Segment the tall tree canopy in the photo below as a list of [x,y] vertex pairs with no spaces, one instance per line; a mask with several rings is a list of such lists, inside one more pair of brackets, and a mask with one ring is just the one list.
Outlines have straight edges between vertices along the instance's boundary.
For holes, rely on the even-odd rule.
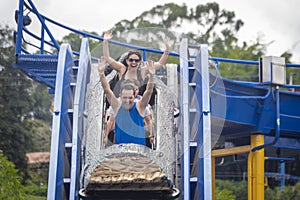
[[12,64],[14,61],[14,49],[15,49],[12,36],[13,31],[8,26],[0,28],[0,64],[2,67],[0,74],[0,147],[4,154],[10,161],[14,162],[19,170],[24,173],[26,172],[26,156],[25,158],[26,151],[31,145],[30,130],[26,119],[30,116],[30,108],[33,101],[30,95],[30,88],[32,85],[31,81],[22,73],[18,70],[12,68]]
[[0,149],[9,160],[14,163],[21,173],[26,177],[27,169],[26,153],[37,149],[37,145],[33,145],[34,138],[37,137],[36,133],[39,132],[48,133],[48,136],[43,137],[49,137],[50,133],[50,128],[44,129],[47,131],[38,131],[36,127],[34,126],[32,121],[36,119],[44,120],[49,127],[51,123],[51,115],[50,111],[52,98],[48,99],[44,92],[48,90],[46,87],[34,82],[18,69],[14,69],[12,66],[15,60],[15,49],[13,37],[13,30],[7,26],[0,26],[0,96]]
[[[179,52],[179,48],[180,40],[184,37],[189,38],[189,43],[198,45],[201,44],[208,44],[210,56],[236,59],[253,60],[259,60],[257,59],[266,53],[266,45],[261,43],[260,38],[256,41],[250,44],[244,42],[240,45],[241,41],[238,40],[237,33],[242,27],[244,23],[241,19],[237,19],[234,12],[221,9],[217,3],[208,3],[204,5],[199,5],[194,8],[188,8],[184,3],[182,6],[172,3],[157,6],[143,13],[131,21],[123,20],[114,25],[113,29],[119,40],[136,44],[140,44],[135,41],[147,41],[142,45],[147,46],[147,42],[156,48],[161,46],[162,40],[158,37],[165,35],[169,36],[173,44],[172,49]],[[249,76],[251,80],[256,80],[258,72],[257,67],[245,66],[241,66],[237,67],[231,64],[221,63],[220,68],[221,74],[226,77],[234,75],[234,78],[244,77],[244,75]],[[135,33],[135,38],[129,36]],[[152,29],[146,27],[152,27]]]
[[223,33],[223,39],[235,34],[244,25],[243,21],[239,19],[235,20],[235,13],[231,11],[221,10],[217,3],[208,3],[205,5],[199,5],[194,8],[189,9],[185,4],[181,6],[174,3],[169,3],[164,5],[159,5],[148,11],[143,12],[142,14],[131,21],[123,20],[117,23],[114,27],[114,31],[120,34],[133,29],[148,27],[159,27],[171,31],[184,33],[199,44],[202,43],[210,44],[216,36],[221,37],[219,33]]
[[[160,48],[162,42],[160,36],[167,35],[173,40],[173,45],[172,49],[178,52],[180,41],[182,37],[188,37],[190,44],[208,44],[210,56],[246,60],[257,60],[266,54],[267,44],[261,43],[262,39],[259,35],[256,40],[251,42],[239,41],[237,35],[244,23],[241,19],[237,19],[234,12],[219,8],[219,4],[214,2],[202,5],[198,5],[194,8],[188,8],[184,3],[182,6],[172,3],[157,6],[148,11],[143,12],[140,16],[138,16],[131,21],[127,20],[123,20],[114,25],[113,28],[118,40],[140,45],[146,46],[150,44],[155,48]],[[243,65],[245,66],[231,64],[221,63],[220,68],[221,74],[226,77],[245,80],[258,81],[258,68],[255,66]],[[292,55],[286,51],[280,55],[285,58],[288,64]],[[145,41],[144,43],[140,41]]]
[[[63,37],[61,41],[59,41],[59,44],[66,43],[70,44],[73,51],[77,51],[78,52],[80,51],[82,36],[79,35],[75,33],[71,33]],[[90,49],[94,49],[98,44],[99,43],[91,39],[89,39],[89,45]],[[84,30],[82,31],[90,34],[97,35],[97,33],[96,32],[92,32],[84,31]]]

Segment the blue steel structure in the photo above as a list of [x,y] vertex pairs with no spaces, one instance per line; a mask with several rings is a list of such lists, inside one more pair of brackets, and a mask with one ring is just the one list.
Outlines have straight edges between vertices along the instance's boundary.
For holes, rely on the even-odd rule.
[[73,148],[72,150],[73,144],[72,140],[73,138],[73,129],[72,125],[74,110],[74,87],[72,87],[72,83],[75,84],[74,74],[73,70],[74,62],[72,53],[69,45],[62,45],[60,50],[57,68],[57,78],[55,88],[54,106],[54,110],[52,126],[52,132],[51,143],[49,172],[53,175],[49,177],[48,183],[48,187],[53,189],[50,192],[49,189],[47,195],[49,199],[62,199],[64,193],[70,189],[71,179],[71,175],[70,166],[68,166],[72,164],[71,158],[73,158]]
[[[277,148],[290,148],[300,150],[299,140],[300,136],[300,94],[282,90],[269,84],[229,80],[220,76],[218,72],[218,63],[225,62],[258,65],[257,61],[246,61],[218,58],[209,58],[206,45],[194,46],[188,46],[188,39],[182,39],[180,53],[171,52],[170,56],[180,57],[180,74],[181,106],[180,131],[182,136],[179,142],[182,149],[181,166],[181,181],[182,199],[211,199],[212,194],[211,183],[211,138],[219,127],[221,121],[223,125],[220,137],[233,142],[237,145],[246,138],[255,133],[261,133],[265,135],[265,145],[258,148],[263,148],[271,145]],[[16,61],[13,67],[20,68],[30,77],[48,86],[50,92],[55,94],[51,146],[48,192],[48,199],[78,199],[79,175],[82,168],[81,157],[83,152],[81,143],[84,132],[84,115],[86,87],[89,80],[91,61],[97,59],[90,56],[87,37],[103,41],[102,37],[79,31],[56,22],[40,14],[31,0],[19,0],[19,8],[16,12],[16,18],[19,26],[15,33],[16,41]],[[59,45],[47,24],[48,23],[83,36],[80,52],[74,52],[68,44]],[[39,21],[41,30],[39,34],[33,33],[26,27],[28,16],[35,17]],[[109,41],[115,44],[143,51],[143,59],[146,60],[146,53],[149,52],[161,54],[163,51],[130,45],[114,41]],[[215,63],[216,74],[209,73],[209,60]],[[189,48],[198,48],[197,55],[190,55]],[[284,85],[280,88],[300,88],[300,86]],[[35,54],[30,52],[25,46],[35,48]],[[296,64],[286,64],[286,67],[300,67]],[[31,38],[34,42],[28,42],[26,38]],[[30,11],[25,15],[24,10]],[[195,174],[192,168],[196,168]]]
[[[211,114],[211,108],[209,96],[209,78],[208,55],[208,50],[207,45],[201,45],[198,47],[188,46],[188,39],[183,39],[181,43],[180,52],[180,98],[182,114],[181,116],[182,142],[183,155],[182,164],[182,176],[183,184],[182,188],[183,192],[183,199],[211,199],[212,193],[211,181],[212,177],[211,170]],[[189,48],[195,48],[199,51],[194,58],[190,55]],[[191,168],[197,166],[196,173],[191,175]]]

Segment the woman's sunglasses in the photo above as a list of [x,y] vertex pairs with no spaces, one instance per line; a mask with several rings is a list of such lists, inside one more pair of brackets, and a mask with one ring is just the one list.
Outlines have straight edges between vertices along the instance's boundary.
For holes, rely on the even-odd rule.
[[141,59],[137,59],[129,58],[128,61],[131,62],[139,62],[140,60]]

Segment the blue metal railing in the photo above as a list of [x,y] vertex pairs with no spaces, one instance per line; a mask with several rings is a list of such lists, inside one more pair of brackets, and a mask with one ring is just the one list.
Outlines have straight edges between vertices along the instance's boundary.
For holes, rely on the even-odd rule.
[[[215,62],[216,64],[216,70],[219,71],[218,67],[220,62],[231,63],[238,64],[255,65],[259,66],[259,62],[258,61],[244,60],[230,59],[226,58],[210,57],[209,60],[211,60]],[[255,86],[255,85],[259,86],[269,84],[269,83],[247,82],[239,81],[239,83],[248,86]],[[288,68],[300,68],[300,64],[296,64],[288,63],[284,65]],[[287,85],[282,85],[279,87],[284,88],[300,88],[300,85],[289,85],[285,84]]]
[[[244,60],[231,59],[227,58],[211,57],[208,59],[216,62],[224,62],[231,63],[244,64],[255,65],[259,65],[259,62],[258,61]],[[288,63],[287,62],[286,67],[291,67],[300,68],[300,64],[296,64]]]
[[[41,45],[40,44],[41,48],[40,49],[42,53],[44,50],[44,45],[42,44],[46,44],[59,50],[59,45],[50,31],[50,30],[46,24],[48,22],[59,27],[85,37],[95,39],[99,41],[103,41],[103,37],[92,34],[77,30],[73,28],[66,26],[51,19],[39,13],[37,9],[34,5],[31,0],[24,0],[28,1],[29,5],[25,2],[22,0],[20,0],[18,27],[18,33],[17,31],[18,40],[16,46],[16,54],[19,54],[25,51],[22,51],[22,45],[21,41],[22,35],[22,30],[23,30],[32,37],[40,41]],[[25,8],[34,13],[38,18],[40,22],[42,27],[41,36],[39,36],[31,32],[25,28],[21,22],[23,21],[23,5],[24,3]],[[133,49],[140,50],[143,52],[143,59],[147,59],[144,57],[146,56],[146,52],[152,53],[163,54],[164,51],[135,45],[131,45],[126,43],[118,42],[119,41],[110,40],[109,42],[116,45]],[[42,30],[45,30],[50,38],[52,42],[45,41],[44,38],[44,31]],[[179,56],[179,54],[175,52],[169,52],[170,57],[171,56]],[[79,56],[79,52],[74,52],[78,54]],[[37,47],[36,44],[35,47]]]

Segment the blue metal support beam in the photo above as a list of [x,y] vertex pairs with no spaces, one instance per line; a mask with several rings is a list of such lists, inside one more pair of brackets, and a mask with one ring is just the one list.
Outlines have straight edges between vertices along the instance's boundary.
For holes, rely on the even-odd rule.
[[72,144],[71,164],[70,181],[70,199],[74,200],[78,199],[79,183],[80,172],[83,160],[79,157],[81,157],[81,152],[82,142],[84,135],[85,131],[84,126],[84,112],[86,104],[86,92],[90,77],[91,65],[91,57],[89,49],[88,39],[83,37],[80,51],[79,66],[77,77],[76,87],[74,99],[73,125]]
[[197,191],[197,199],[203,199],[207,200],[212,199],[212,182],[211,159],[211,123],[210,100],[209,77],[208,54],[208,49],[207,45],[201,45],[197,56],[195,62],[195,67],[197,71],[199,70],[200,79],[199,84],[197,80],[196,93],[198,97],[200,117],[200,123],[197,135],[198,151],[199,151],[198,164]]
[[182,135],[182,140],[181,138],[182,144],[182,177],[183,185],[182,183],[183,195],[183,199],[186,200],[190,200],[190,138],[189,115],[189,84],[188,61],[188,51],[187,53],[188,45],[188,41],[187,39],[183,39],[181,43],[180,52],[180,100],[182,113],[181,117]]
[[22,33],[23,27],[23,14],[24,0],[19,0],[19,4],[18,19],[17,35],[16,42],[16,47],[15,54],[17,55],[21,53],[22,45],[22,37],[23,31]]
[[72,125],[70,116],[70,112],[73,108],[73,92],[70,84],[74,82],[73,70],[71,69],[74,65],[73,55],[69,45],[64,44],[61,48],[59,55],[57,70],[57,76],[55,88],[54,105],[51,142],[49,171],[47,200],[63,199],[67,198],[68,194],[68,190],[69,186],[64,186],[70,184],[69,176],[70,168],[70,159],[68,158],[67,149],[68,148],[72,138]]

